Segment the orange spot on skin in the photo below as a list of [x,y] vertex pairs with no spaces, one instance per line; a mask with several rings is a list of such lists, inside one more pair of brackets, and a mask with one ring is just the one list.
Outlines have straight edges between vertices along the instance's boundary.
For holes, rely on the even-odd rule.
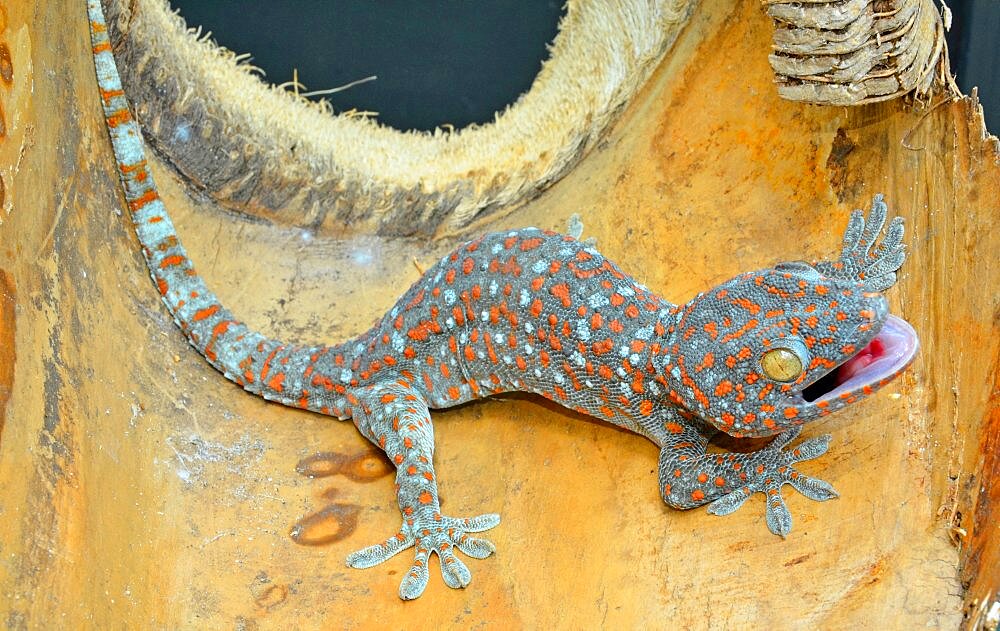
[[[106,122],[109,127],[114,128],[118,127],[119,125],[126,124],[132,121],[132,117],[127,108],[125,108],[112,113],[106,116]],[[105,43],[99,46],[108,46],[107,50],[111,50],[109,44]]]
[[714,393],[716,397],[722,397],[730,393],[733,389],[733,385],[731,381],[724,379],[717,385]]
[[704,498],[704,493],[699,489],[695,489],[691,494],[691,498],[695,501],[702,501]]
[[560,283],[550,288],[550,293],[561,300],[562,306],[567,308],[571,306],[572,303],[570,297],[568,284]]
[[159,267],[160,269],[164,269],[168,267],[176,265],[180,265],[186,262],[186,257],[179,255],[171,255],[173,256],[166,257],[160,262]]
[[431,493],[425,490],[419,495],[418,500],[421,504],[429,504],[433,501],[433,497]]
[[195,321],[200,321],[206,319],[210,317],[219,311],[220,308],[218,304],[199,310],[194,314],[193,319]]
[[614,347],[614,343],[610,338],[600,341],[594,342],[591,347],[594,354],[600,356],[612,351]]
[[283,391],[283,382],[285,378],[285,374],[282,372],[277,373],[269,380],[267,385],[273,390],[279,393]]
[[158,192],[154,189],[149,189],[140,196],[128,202],[129,209],[134,213],[141,209],[142,207],[158,198]]

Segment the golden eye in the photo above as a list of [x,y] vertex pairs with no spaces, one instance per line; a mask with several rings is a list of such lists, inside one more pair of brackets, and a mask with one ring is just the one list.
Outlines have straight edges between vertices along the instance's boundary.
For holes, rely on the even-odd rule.
[[803,372],[803,363],[799,355],[789,348],[775,348],[764,353],[760,361],[760,365],[765,374],[772,380],[780,382],[790,382],[796,380]]

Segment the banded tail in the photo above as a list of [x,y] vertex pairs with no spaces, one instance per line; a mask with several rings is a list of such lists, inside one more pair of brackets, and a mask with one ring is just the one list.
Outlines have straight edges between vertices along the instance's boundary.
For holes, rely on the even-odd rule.
[[107,26],[100,0],[88,0],[87,4],[96,74],[106,122],[117,163],[126,203],[151,275],[167,308],[192,345],[220,372],[249,391],[282,403],[340,416],[344,406],[334,405],[333,394],[312,395],[306,390],[310,359],[333,350],[325,347],[292,348],[252,330],[224,307],[198,274],[181,243],[159,194],[145,156],[144,143],[139,126],[131,113],[112,52]]

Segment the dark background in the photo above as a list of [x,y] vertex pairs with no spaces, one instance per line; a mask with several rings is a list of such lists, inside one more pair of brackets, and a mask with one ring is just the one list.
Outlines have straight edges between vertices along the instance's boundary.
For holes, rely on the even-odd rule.
[[[376,74],[376,79],[324,97],[338,112],[353,109],[378,113],[377,120],[399,129],[431,130],[444,124],[460,128],[472,123],[486,123],[529,88],[540,67],[563,13],[561,0],[287,0],[266,3],[234,0],[170,0],[191,26],[201,25],[219,44],[238,53],[252,53],[252,64],[264,70],[269,81],[276,84],[292,81],[294,67],[305,91],[335,88]],[[954,17],[949,39],[952,67],[964,93],[979,85],[989,130],[1000,130],[1000,0],[948,0]]]

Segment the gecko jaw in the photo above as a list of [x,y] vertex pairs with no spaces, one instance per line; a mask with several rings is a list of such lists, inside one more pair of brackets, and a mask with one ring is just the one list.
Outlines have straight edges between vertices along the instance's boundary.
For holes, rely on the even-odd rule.
[[866,346],[815,382],[806,387],[794,397],[808,404],[818,404],[848,397],[854,394],[867,394],[892,380],[897,375],[913,360],[919,347],[919,342],[915,331],[905,320],[889,314],[880,330]]

